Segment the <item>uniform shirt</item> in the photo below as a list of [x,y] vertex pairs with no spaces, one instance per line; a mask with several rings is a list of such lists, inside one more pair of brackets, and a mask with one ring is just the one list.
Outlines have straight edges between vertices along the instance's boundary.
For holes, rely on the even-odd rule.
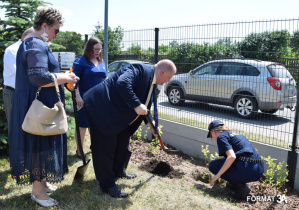
[[231,149],[235,152],[236,156],[239,156],[247,154],[251,154],[255,153],[255,150],[253,146],[245,136],[228,131],[224,131],[218,136],[217,141],[219,156],[225,156],[226,158],[226,154],[225,152]]
[[6,48],[3,58],[3,62],[4,64],[3,68],[4,68],[3,72],[4,84],[5,86],[9,86],[15,88],[15,84],[16,68],[16,60],[17,52],[21,43],[22,43],[20,39],[19,41],[13,44]]

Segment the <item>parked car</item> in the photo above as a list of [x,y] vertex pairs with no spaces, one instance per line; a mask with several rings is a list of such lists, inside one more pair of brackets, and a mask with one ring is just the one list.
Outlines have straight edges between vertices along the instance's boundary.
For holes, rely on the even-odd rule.
[[125,66],[132,63],[138,63],[151,64],[148,62],[141,61],[135,60],[118,60],[113,62],[108,65],[107,75],[108,77],[115,73],[118,70],[124,66]]
[[69,70],[73,65],[74,60],[75,62],[76,54],[74,52],[53,52],[54,56],[58,59],[60,65],[60,69]]
[[296,104],[297,97],[296,83],[289,71],[285,67],[279,63],[249,59],[221,59],[208,62],[192,70],[188,73],[175,75],[165,86],[164,91],[171,105],[182,105],[185,100],[199,101],[216,104],[228,105],[233,107],[240,118],[250,118],[255,115],[258,109],[266,113],[274,113],[280,109],[288,108],[293,109]]
[[[124,66],[129,65],[127,64],[138,63],[151,64],[151,63],[143,61],[133,60],[117,60],[119,61],[115,61],[109,64],[108,67],[107,73],[107,77],[110,77],[112,75],[118,70]],[[157,94],[159,95],[162,86],[161,85],[157,85]]]

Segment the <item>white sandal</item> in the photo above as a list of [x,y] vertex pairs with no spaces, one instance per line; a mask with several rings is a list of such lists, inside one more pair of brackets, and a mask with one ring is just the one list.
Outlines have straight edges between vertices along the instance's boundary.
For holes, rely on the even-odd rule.
[[56,191],[58,188],[59,190],[59,187],[54,185],[50,185],[49,187],[44,187],[45,191],[49,193]]
[[37,197],[31,193],[31,199],[39,204],[44,207],[50,207],[54,206],[58,204],[58,202],[52,198],[48,197],[50,198],[47,200],[43,200],[37,199]]

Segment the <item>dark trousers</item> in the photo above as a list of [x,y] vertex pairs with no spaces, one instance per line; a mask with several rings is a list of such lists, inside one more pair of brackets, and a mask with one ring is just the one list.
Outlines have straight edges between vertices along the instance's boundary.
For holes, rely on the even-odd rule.
[[126,157],[128,153],[129,140],[131,135],[133,135],[140,125],[142,120],[140,116],[135,122],[119,133],[113,136],[107,136],[101,133],[100,129],[90,121],[91,141],[91,145],[93,162],[94,170],[96,178],[99,182],[101,187],[105,188],[109,188],[115,186],[115,178],[124,172],[124,166],[126,161]]
[[[231,183],[232,184],[244,184],[250,182],[257,181],[262,177],[264,170],[264,166],[263,162],[259,163],[254,163],[246,162],[239,160],[235,160],[235,161],[227,171],[221,175],[221,178]],[[220,158],[222,159],[217,159],[210,162],[209,166],[209,170],[214,174],[217,174],[223,165],[226,159],[224,158]]]
[[10,116],[12,107],[14,92],[14,88],[6,86],[4,86],[3,91],[3,99],[5,111],[6,117],[8,124],[8,131],[10,127],[10,125],[9,127],[10,121]]

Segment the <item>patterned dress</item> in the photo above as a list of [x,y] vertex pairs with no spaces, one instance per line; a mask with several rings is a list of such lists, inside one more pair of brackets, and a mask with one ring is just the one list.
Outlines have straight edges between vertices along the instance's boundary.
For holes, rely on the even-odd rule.
[[[60,73],[58,60],[54,56],[43,41],[35,37],[30,37],[23,41],[17,53],[16,83],[11,115],[9,135],[9,153],[12,177],[16,179],[17,184],[23,184],[32,183],[35,181],[41,181],[44,177],[49,182],[55,183],[63,180],[64,173],[68,172],[67,159],[67,147],[66,134],[46,136],[33,135],[23,131],[21,127],[26,114],[31,104],[35,97],[38,87],[51,83],[53,80],[50,73]],[[47,106],[52,108],[58,100],[54,85],[51,87],[46,87],[41,89],[38,99]],[[64,103],[64,90],[61,84],[59,88],[61,95],[61,99]]]

